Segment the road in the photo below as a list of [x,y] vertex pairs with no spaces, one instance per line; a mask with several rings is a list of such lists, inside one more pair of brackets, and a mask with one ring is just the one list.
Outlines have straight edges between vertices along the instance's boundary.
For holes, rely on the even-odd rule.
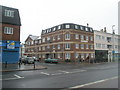
[[11,72],[7,72],[3,73],[2,80],[1,78],[3,84],[3,88],[62,88],[66,89],[79,88],[118,88],[118,64],[116,63],[107,63],[95,64],[80,66],[82,65],[66,64],[49,64],[41,63],[41,65],[44,65],[48,67],[48,69],[43,70],[27,71]]

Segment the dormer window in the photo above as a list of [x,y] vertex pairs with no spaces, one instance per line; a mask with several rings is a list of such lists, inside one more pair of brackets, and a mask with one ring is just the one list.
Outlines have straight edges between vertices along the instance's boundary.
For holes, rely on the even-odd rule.
[[91,27],[90,30],[91,33],[93,31]]
[[57,29],[54,27],[53,30],[54,31]]
[[61,29],[61,26],[59,24],[58,29]]
[[88,31],[88,28],[86,26],[85,30]]
[[46,32],[46,30],[43,30],[43,34],[47,33]]
[[78,25],[75,25],[75,29],[78,29]]
[[49,32],[51,32],[51,29],[49,29]]
[[71,27],[69,26],[71,25],[66,25],[65,27],[66,29]]
[[50,30],[46,30],[48,34],[49,31]]
[[10,10],[5,10],[5,16],[10,17],[14,17],[14,11]]
[[85,27],[81,26],[81,30],[84,30],[84,28]]
[[47,30],[45,30],[45,33],[47,33]]

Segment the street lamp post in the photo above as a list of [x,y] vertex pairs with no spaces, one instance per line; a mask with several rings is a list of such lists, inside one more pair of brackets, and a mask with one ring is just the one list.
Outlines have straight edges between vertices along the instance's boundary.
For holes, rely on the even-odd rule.
[[114,61],[114,52],[115,54],[114,47],[114,38],[115,30],[114,29],[115,25],[112,25],[113,37],[113,53],[112,51],[113,55],[113,60],[111,61]]

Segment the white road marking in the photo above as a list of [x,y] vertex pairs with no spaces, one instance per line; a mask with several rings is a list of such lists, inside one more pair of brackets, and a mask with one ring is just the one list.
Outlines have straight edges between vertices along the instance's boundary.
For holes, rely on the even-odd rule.
[[12,80],[24,78],[25,77],[22,77],[18,75],[14,74],[14,76],[17,78],[10,78],[0,79],[1,80]]
[[66,71],[61,70],[58,71],[65,73],[71,73]]
[[50,75],[59,75],[65,73],[63,74],[68,74],[72,73],[83,72],[87,70],[83,70],[77,69],[77,71],[71,72],[60,70],[57,71],[61,72],[63,73],[55,73]]
[[10,80],[21,79],[19,78],[8,78],[4,79],[0,79],[1,80]]
[[76,70],[78,71],[70,72],[71,73],[83,72],[88,71],[86,70]]
[[20,78],[25,78],[18,75],[14,74],[15,77]]
[[118,78],[118,76],[110,78],[97,81],[88,83],[86,84],[76,86],[72,87],[68,88],[70,89],[79,88],[86,86],[91,85],[98,83],[104,82],[110,80]]
[[50,75],[49,73],[41,72],[40,71],[41,74]]
[[53,75],[59,75],[63,73],[56,73],[54,74],[50,74]]

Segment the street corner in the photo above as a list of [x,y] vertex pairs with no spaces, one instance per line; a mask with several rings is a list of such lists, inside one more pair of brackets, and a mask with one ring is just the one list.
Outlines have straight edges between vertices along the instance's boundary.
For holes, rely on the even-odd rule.
[[34,65],[36,66],[30,65],[20,65],[22,66],[18,66],[18,68],[10,69],[11,68],[7,69],[4,69],[0,70],[0,72],[8,72],[21,71],[25,71],[36,70],[40,70],[47,69],[47,67],[42,65],[43,66],[39,65]]

